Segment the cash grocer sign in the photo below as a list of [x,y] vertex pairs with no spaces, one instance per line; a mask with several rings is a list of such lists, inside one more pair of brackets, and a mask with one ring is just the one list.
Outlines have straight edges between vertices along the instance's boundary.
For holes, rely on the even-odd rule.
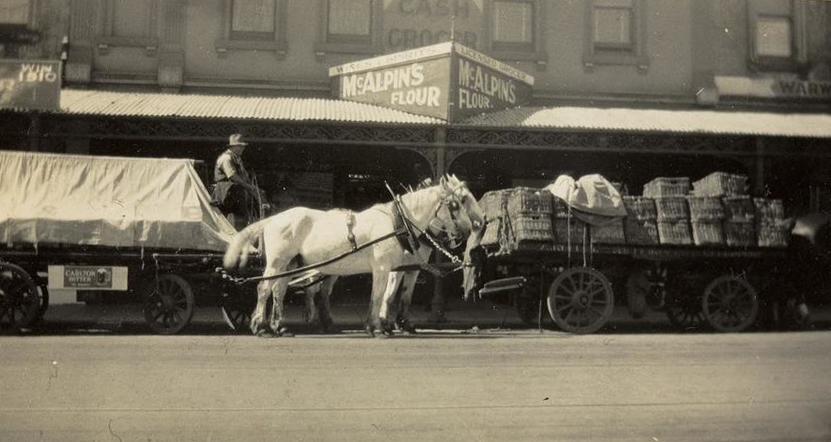
[[19,60],[0,60],[0,108],[6,108],[40,110],[59,110],[59,103],[61,84],[61,66],[59,61]]

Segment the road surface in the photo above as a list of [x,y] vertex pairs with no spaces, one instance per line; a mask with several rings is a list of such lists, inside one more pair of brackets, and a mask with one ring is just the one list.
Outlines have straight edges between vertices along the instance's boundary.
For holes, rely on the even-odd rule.
[[299,441],[649,441],[831,441],[831,332],[720,334],[602,334],[579,336],[556,332],[436,331],[409,338],[371,339],[358,334],[270,339],[229,335],[178,336],[73,334],[53,336],[0,337],[0,441],[225,441],[248,440]]

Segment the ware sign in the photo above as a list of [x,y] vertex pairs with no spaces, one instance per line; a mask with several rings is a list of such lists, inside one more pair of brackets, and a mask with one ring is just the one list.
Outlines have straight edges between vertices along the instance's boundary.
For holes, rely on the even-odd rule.
[[115,266],[49,266],[48,273],[49,288],[58,289],[106,290],[127,290],[127,275],[128,271],[127,267]]
[[0,60],[0,108],[8,108],[38,110],[59,110],[59,103],[61,84],[61,63],[56,61],[20,60]]
[[330,73],[334,95],[342,99],[372,104],[421,115],[434,117],[453,122],[478,114],[499,110],[523,104],[530,100],[533,78],[511,67],[456,43],[448,42],[431,46],[347,64],[331,68]]

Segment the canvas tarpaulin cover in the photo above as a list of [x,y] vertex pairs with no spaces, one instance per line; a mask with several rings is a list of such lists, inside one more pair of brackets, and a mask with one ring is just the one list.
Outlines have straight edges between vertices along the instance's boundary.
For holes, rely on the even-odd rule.
[[224,251],[229,240],[236,232],[229,222],[210,203],[210,197],[193,166],[193,160],[110,157],[0,151],[0,241],[5,244],[35,244],[88,245],[183,250]]

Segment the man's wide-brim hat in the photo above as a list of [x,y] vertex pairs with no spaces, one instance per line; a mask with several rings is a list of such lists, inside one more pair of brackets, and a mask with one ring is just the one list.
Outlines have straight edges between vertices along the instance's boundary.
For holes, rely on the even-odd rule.
[[229,141],[228,145],[231,146],[247,146],[247,144],[244,140],[244,139],[243,135],[239,134],[234,134],[229,137]]

